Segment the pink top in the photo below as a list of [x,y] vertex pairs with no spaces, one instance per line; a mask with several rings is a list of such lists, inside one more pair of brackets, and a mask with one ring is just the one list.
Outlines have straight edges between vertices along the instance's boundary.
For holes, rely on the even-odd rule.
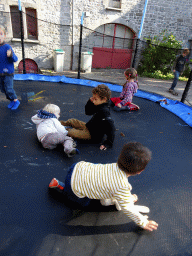
[[122,101],[119,103],[123,106],[128,102],[132,103],[130,102],[132,102],[133,95],[137,92],[138,86],[137,82],[129,82],[127,81],[125,86],[123,86],[123,89],[121,93],[120,92],[120,97]]

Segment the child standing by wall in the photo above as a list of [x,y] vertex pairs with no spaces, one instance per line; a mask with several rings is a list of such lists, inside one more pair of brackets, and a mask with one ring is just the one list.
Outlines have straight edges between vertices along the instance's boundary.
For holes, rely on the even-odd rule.
[[92,199],[99,199],[102,205],[116,204],[117,209],[121,210],[139,226],[147,230],[152,231],[157,229],[158,225],[156,222],[147,219],[148,217],[141,214],[140,212],[146,213],[150,211],[148,207],[134,205],[134,203],[137,199],[137,196],[131,194],[132,187],[128,181],[128,177],[141,173],[146,167],[151,158],[151,151],[140,143],[136,142],[132,142],[124,145],[118,159],[117,163],[107,164],[94,164],[82,161],[72,165],[65,179],[65,184],[53,178],[48,188],[54,188],[65,195],[67,198],[83,207],[89,205]]
[[176,86],[179,79],[180,73],[181,75],[183,71],[186,63],[187,62],[187,58],[186,57],[189,53],[190,52],[188,48],[184,49],[182,54],[177,57],[174,63],[173,67],[174,79],[172,84],[169,90],[170,93],[177,96],[179,94],[174,90]]
[[[92,91],[92,97],[88,101],[85,106],[85,115],[94,115],[87,123],[80,121],[76,119],[70,119],[66,121],[61,121],[61,125],[72,127],[72,129],[68,129],[68,135],[74,138],[87,140],[91,140],[95,143],[101,143],[100,149],[105,151],[108,147],[112,147],[115,135],[115,128],[114,123],[110,115],[110,109],[108,104],[111,94],[110,89],[106,85],[102,84],[95,87]],[[103,139],[105,134],[107,137],[104,141]]]
[[43,144],[41,145],[45,148],[51,149],[55,148],[58,144],[62,144],[64,147],[64,152],[69,156],[67,157],[71,157],[74,155],[78,152],[76,148],[75,149],[75,144],[72,138],[68,136],[67,137],[68,131],[64,128],[66,127],[62,126],[58,119],[60,115],[60,109],[57,105],[51,104],[47,104],[44,108],[38,111],[38,114],[34,115],[31,119],[36,125],[37,130],[37,134],[38,140]]
[[114,106],[114,110],[116,111],[133,110],[138,110],[139,108],[138,106],[132,103],[132,99],[134,94],[136,93],[138,88],[137,75],[137,71],[133,68],[129,68],[123,73],[125,74],[126,82],[123,86],[123,89],[120,95],[120,97],[115,97],[110,99],[112,106]]
[[2,93],[5,93],[7,99],[11,101],[7,107],[13,110],[16,110],[20,104],[19,100],[18,100],[14,90],[13,87],[14,66],[13,62],[14,64],[18,59],[10,45],[5,43],[6,33],[5,34],[5,29],[4,27],[0,25],[0,88]]

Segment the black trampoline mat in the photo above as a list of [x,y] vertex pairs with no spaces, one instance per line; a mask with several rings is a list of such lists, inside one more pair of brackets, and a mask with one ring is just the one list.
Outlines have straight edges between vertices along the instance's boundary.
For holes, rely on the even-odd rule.
[[[41,93],[36,96],[34,101],[26,103],[22,102],[18,110],[14,112],[7,109],[8,102],[1,93],[0,154],[1,181],[0,186],[0,255],[5,256],[53,256],[68,255],[72,256],[83,255],[129,255],[133,256],[144,255],[150,256],[157,255],[174,255],[178,256],[192,255],[191,199],[192,189],[191,181],[192,153],[192,135],[191,128],[180,119],[156,103],[143,99],[135,97],[133,102],[141,107],[138,112],[126,112],[118,113],[111,110],[111,114],[114,120],[117,131],[113,148],[106,151],[99,151],[99,145],[77,142],[80,154],[72,158],[67,157],[60,146],[51,151],[43,149],[36,137],[36,127],[31,121],[31,117],[36,114],[37,110],[49,103],[57,104],[61,109],[61,120],[66,120],[70,118],[75,118],[87,122],[91,117],[84,115],[84,106],[91,94],[92,88],[78,85],[58,83],[23,81],[15,81],[15,89],[19,98],[23,92]],[[75,208],[54,193],[48,190],[48,185],[53,177],[64,180],[69,167],[74,163],[82,160],[97,163],[109,163],[116,162],[121,149],[124,144],[131,141],[139,141],[152,151],[152,160],[142,174],[128,178],[133,188],[132,193],[136,193],[139,197],[138,204],[150,207],[149,219],[156,221],[159,225],[158,230],[151,232],[145,231],[139,228],[121,212],[117,212],[113,207],[101,207],[97,202],[88,210],[84,211]],[[120,94],[112,91],[112,97]]]

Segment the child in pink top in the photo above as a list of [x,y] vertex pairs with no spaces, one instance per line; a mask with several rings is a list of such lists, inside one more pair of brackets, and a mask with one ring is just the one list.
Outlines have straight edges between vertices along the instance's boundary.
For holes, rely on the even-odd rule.
[[132,103],[132,99],[134,94],[136,93],[138,88],[137,75],[137,71],[133,68],[128,68],[124,73],[126,78],[126,82],[123,86],[123,89],[121,93],[120,92],[120,97],[115,97],[110,99],[113,106],[114,105],[115,105],[114,108],[115,111],[134,110],[138,110],[139,108],[138,106]]

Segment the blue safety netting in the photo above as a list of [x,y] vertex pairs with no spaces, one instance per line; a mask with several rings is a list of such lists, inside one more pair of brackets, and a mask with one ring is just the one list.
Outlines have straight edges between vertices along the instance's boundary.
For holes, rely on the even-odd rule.
[[[178,101],[171,100],[163,97],[163,96],[156,94],[138,90],[136,94],[134,96],[150,100],[154,102],[159,102],[162,107],[168,110],[173,113],[179,117],[186,123],[191,127],[192,127],[192,108]],[[92,80],[78,79],[70,78],[63,76],[49,76],[37,74],[15,74],[14,76],[14,80],[23,80],[52,82],[58,82],[83,85],[86,86],[95,87],[99,84],[101,84],[101,82],[94,81]],[[122,91],[122,87],[116,84],[104,83],[105,84],[109,87],[111,91],[120,92]]]

